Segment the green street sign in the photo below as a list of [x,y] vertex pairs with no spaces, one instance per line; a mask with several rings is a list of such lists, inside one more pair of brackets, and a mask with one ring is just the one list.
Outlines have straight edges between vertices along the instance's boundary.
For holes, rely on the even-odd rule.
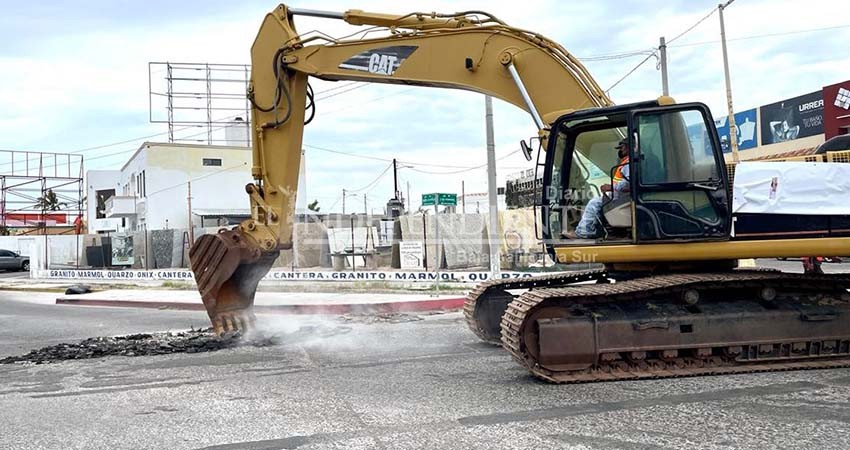
[[458,205],[457,204],[457,194],[451,194],[439,193],[438,196],[438,205],[454,206]]
[[422,194],[422,206],[431,206],[435,205],[448,206],[457,206],[457,194],[439,193],[432,193],[430,194]]
[[422,194],[422,201],[421,199],[422,206],[430,206],[435,205],[437,194]]

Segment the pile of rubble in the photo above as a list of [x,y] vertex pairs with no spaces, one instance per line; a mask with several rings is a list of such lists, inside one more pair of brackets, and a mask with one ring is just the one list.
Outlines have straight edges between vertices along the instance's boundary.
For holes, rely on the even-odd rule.
[[339,321],[346,323],[364,323],[368,324],[375,323],[404,323],[424,320],[423,318],[416,315],[393,312],[388,312],[386,313],[351,313],[340,316]]
[[176,332],[146,333],[109,337],[99,337],[89,338],[77,343],[64,343],[35,350],[24,355],[7,357],[0,360],[0,364],[27,362],[38,364],[75,359],[86,359],[117,355],[130,357],[168,354],[175,353],[194,353],[215,351],[242,345],[265,346],[277,344],[276,338],[243,339],[239,333],[220,336],[216,335],[211,328]]
[[[352,328],[348,326],[322,322],[316,323],[307,323],[299,326],[296,330],[285,332],[278,330],[255,331],[245,336],[239,333],[216,335],[211,328],[174,332],[143,333],[127,335],[88,338],[77,343],[63,343],[34,350],[24,355],[7,357],[0,359],[0,364],[23,363],[41,364],[69,360],[89,359],[110,356],[125,356],[129,357],[159,355],[177,353],[197,353],[214,351],[242,346],[265,347],[283,343],[298,344],[318,339],[325,339],[351,332]],[[387,313],[367,314],[346,314],[338,318],[338,322],[355,324],[390,323],[401,323],[424,320],[416,315],[397,313]]]

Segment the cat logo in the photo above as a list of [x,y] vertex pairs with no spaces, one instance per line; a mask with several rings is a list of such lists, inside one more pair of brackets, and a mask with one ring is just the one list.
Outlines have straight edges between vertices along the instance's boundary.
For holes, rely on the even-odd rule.
[[398,58],[394,55],[389,55],[374,53],[370,55],[368,70],[371,73],[386,75],[393,75],[397,67],[397,62]]
[[389,46],[365,51],[351,57],[340,64],[337,68],[367,72],[372,74],[392,76],[396,71],[404,62],[417,48],[417,46]]

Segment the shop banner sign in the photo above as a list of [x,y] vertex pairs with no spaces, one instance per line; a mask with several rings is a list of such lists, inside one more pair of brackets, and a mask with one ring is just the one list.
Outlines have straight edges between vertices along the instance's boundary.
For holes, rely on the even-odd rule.
[[818,91],[759,107],[760,112],[761,144],[768,145],[816,135],[823,133],[823,117],[824,105],[822,91]]
[[[757,147],[757,135],[756,131],[757,123],[757,112],[755,108],[734,114],[737,131],[737,141],[739,150],[747,150]],[[715,124],[724,154],[731,152],[731,148],[730,125],[728,119],[728,115],[715,120]]]

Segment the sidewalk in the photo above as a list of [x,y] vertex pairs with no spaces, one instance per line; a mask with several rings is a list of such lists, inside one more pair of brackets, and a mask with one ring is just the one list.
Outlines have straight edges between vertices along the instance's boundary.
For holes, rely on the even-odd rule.
[[[293,293],[257,292],[255,299],[255,311],[259,313],[308,314],[386,313],[391,312],[414,312],[461,309],[466,298],[457,294],[452,295],[432,296],[425,294],[375,294],[353,293]],[[60,295],[55,304],[110,307],[123,307],[192,310],[205,310],[198,291],[158,290],[106,290],[82,295]]]

